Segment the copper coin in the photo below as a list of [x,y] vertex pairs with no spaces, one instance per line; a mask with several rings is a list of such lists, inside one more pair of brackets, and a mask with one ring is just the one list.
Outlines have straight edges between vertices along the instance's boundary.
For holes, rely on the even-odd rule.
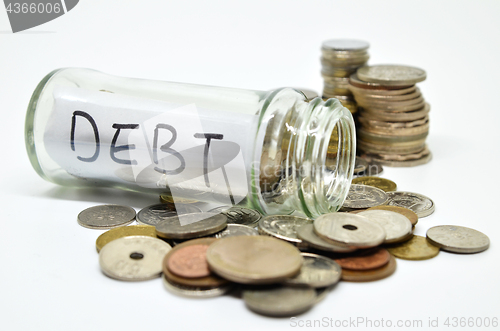
[[390,253],[386,249],[380,248],[371,251],[367,254],[363,252],[350,256],[342,258],[335,259],[335,263],[336,262],[344,269],[361,271],[374,269],[379,268],[385,265],[389,262],[390,258]]
[[178,251],[186,247],[191,246],[197,245],[208,246],[219,239],[213,238],[200,238],[198,239],[190,240],[177,245],[166,255],[163,261],[163,271],[164,275],[168,281],[177,285],[196,287],[205,288],[214,287],[218,287],[228,283],[228,281],[218,276],[211,272],[207,276],[196,278],[192,278],[182,277],[177,275],[170,271],[169,267],[169,261],[172,255],[173,255]]
[[395,206],[381,205],[382,206],[377,206],[366,209],[369,210],[386,210],[396,212],[408,218],[413,226],[417,225],[418,219],[418,215],[413,211],[409,209],[402,207]]
[[210,275],[210,271],[206,259],[206,252],[208,248],[208,245],[193,245],[191,246],[187,246],[177,250],[170,258],[167,266],[170,271],[180,277],[193,278],[205,277]]
[[395,258],[391,254],[390,257],[389,262],[385,265],[379,268],[368,270],[361,271],[357,270],[351,270],[343,269],[342,274],[342,280],[347,281],[358,282],[362,282],[373,281],[385,278],[391,275],[395,272],[397,263]]

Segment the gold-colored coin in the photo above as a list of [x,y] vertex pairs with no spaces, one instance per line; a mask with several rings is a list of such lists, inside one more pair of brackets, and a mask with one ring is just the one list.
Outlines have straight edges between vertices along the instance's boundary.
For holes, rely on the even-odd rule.
[[396,245],[387,247],[387,250],[393,255],[398,258],[409,260],[424,260],[432,258],[438,255],[439,251],[439,248],[431,244],[425,237],[414,235],[410,240]]
[[397,263],[395,258],[391,255],[389,262],[385,265],[379,268],[368,270],[364,270],[362,271],[358,270],[354,270],[342,269],[342,280],[346,281],[357,282],[364,282],[373,281],[385,278],[391,275],[395,272]]
[[379,188],[386,192],[392,191],[396,191],[397,187],[396,183],[388,179],[383,178],[374,176],[366,176],[362,177],[358,177],[352,180],[352,184],[359,184],[371,186]]
[[163,203],[172,204],[176,203],[185,204],[190,204],[200,202],[197,200],[189,199],[177,197],[176,196],[175,201],[174,203],[174,198],[169,194],[160,194],[160,202]]
[[107,244],[112,241],[123,237],[134,236],[147,236],[156,238],[155,226],[145,225],[132,225],[130,226],[124,226],[112,229],[105,232],[98,237],[96,241],[96,247],[97,253]]
[[300,270],[303,260],[299,250],[291,244],[275,238],[264,236],[239,236],[222,238],[211,244],[207,252],[207,261],[211,270],[224,278],[238,283],[249,284],[268,284],[280,282],[289,277],[296,275]]
[[382,206],[377,206],[366,209],[369,210],[386,210],[396,212],[408,218],[412,224],[412,227],[416,225],[418,221],[418,215],[413,211],[409,209],[402,207],[397,206],[381,205]]

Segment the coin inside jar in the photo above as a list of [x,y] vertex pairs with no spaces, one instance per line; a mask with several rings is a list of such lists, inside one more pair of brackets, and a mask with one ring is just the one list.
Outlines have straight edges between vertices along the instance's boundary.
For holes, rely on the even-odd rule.
[[100,250],[99,257],[99,263],[104,274],[108,276],[119,280],[136,281],[146,280],[158,277],[162,270],[162,261],[166,254],[171,250],[171,246],[160,239],[144,236],[132,236],[117,239],[109,243]]
[[348,247],[367,248],[380,245],[385,239],[386,235],[385,231],[379,224],[372,222],[365,217],[354,214],[346,213],[331,213],[319,216],[313,223],[316,234],[325,240]]
[[177,250],[171,255],[167,266],[170,271],[180,277],[192,278],[207,277],[210,273],[206,259],[206,252],[208,248],[208,245],[190,245]]
[[295,246],[280,240],[271,237],[263,236],[239,236],[219,239],[210,246],[207,252],[207,259],[210,269],[222,277],[234,282],[246,284],[269,284],[279,282],[298,273],[302,264],[302,257],[299,250]]

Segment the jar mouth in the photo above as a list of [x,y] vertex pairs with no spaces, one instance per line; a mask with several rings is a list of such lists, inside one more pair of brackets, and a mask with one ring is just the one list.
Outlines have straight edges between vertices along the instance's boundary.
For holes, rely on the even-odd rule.
[[[324,102],[317,103],[309,120],[309,130],[308,134],[311,138],[308,145],[310,162],[310,170],[302,179],[300,196],[304,204],[303,208],[308,216],[315,217],[326,213],[338,211],[341,207],[347,195],[352,179],[354,169],[356,145],[355,136],[355,129],[350,111],[346,108],[336,99],[330,99]],[[311,132],[311,127],[315,127],[318,118],[322,119],[316,132]]]

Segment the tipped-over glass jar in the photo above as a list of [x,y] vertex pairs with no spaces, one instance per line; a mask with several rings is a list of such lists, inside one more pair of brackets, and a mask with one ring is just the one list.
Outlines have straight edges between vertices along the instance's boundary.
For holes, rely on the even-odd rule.
[[116,77],[88,69],[69,68],[54,70],[40,82],[33,94],[28,107],[25,131],[26,146],[31,163],[40,176],[49,181],[66,186],[101,186],[172,195],[173,199],[186,198],[229,205],[239,203],[244,199],[249,206],[265,214],[285,214],[297,211],[311,217],[338,210],[346,197],[353,174],[355,151],[355,130],[351,113],[335,99],[324,101],[320,98],[309,100],[299,91],[289,88],[266,91],[257,91]]

